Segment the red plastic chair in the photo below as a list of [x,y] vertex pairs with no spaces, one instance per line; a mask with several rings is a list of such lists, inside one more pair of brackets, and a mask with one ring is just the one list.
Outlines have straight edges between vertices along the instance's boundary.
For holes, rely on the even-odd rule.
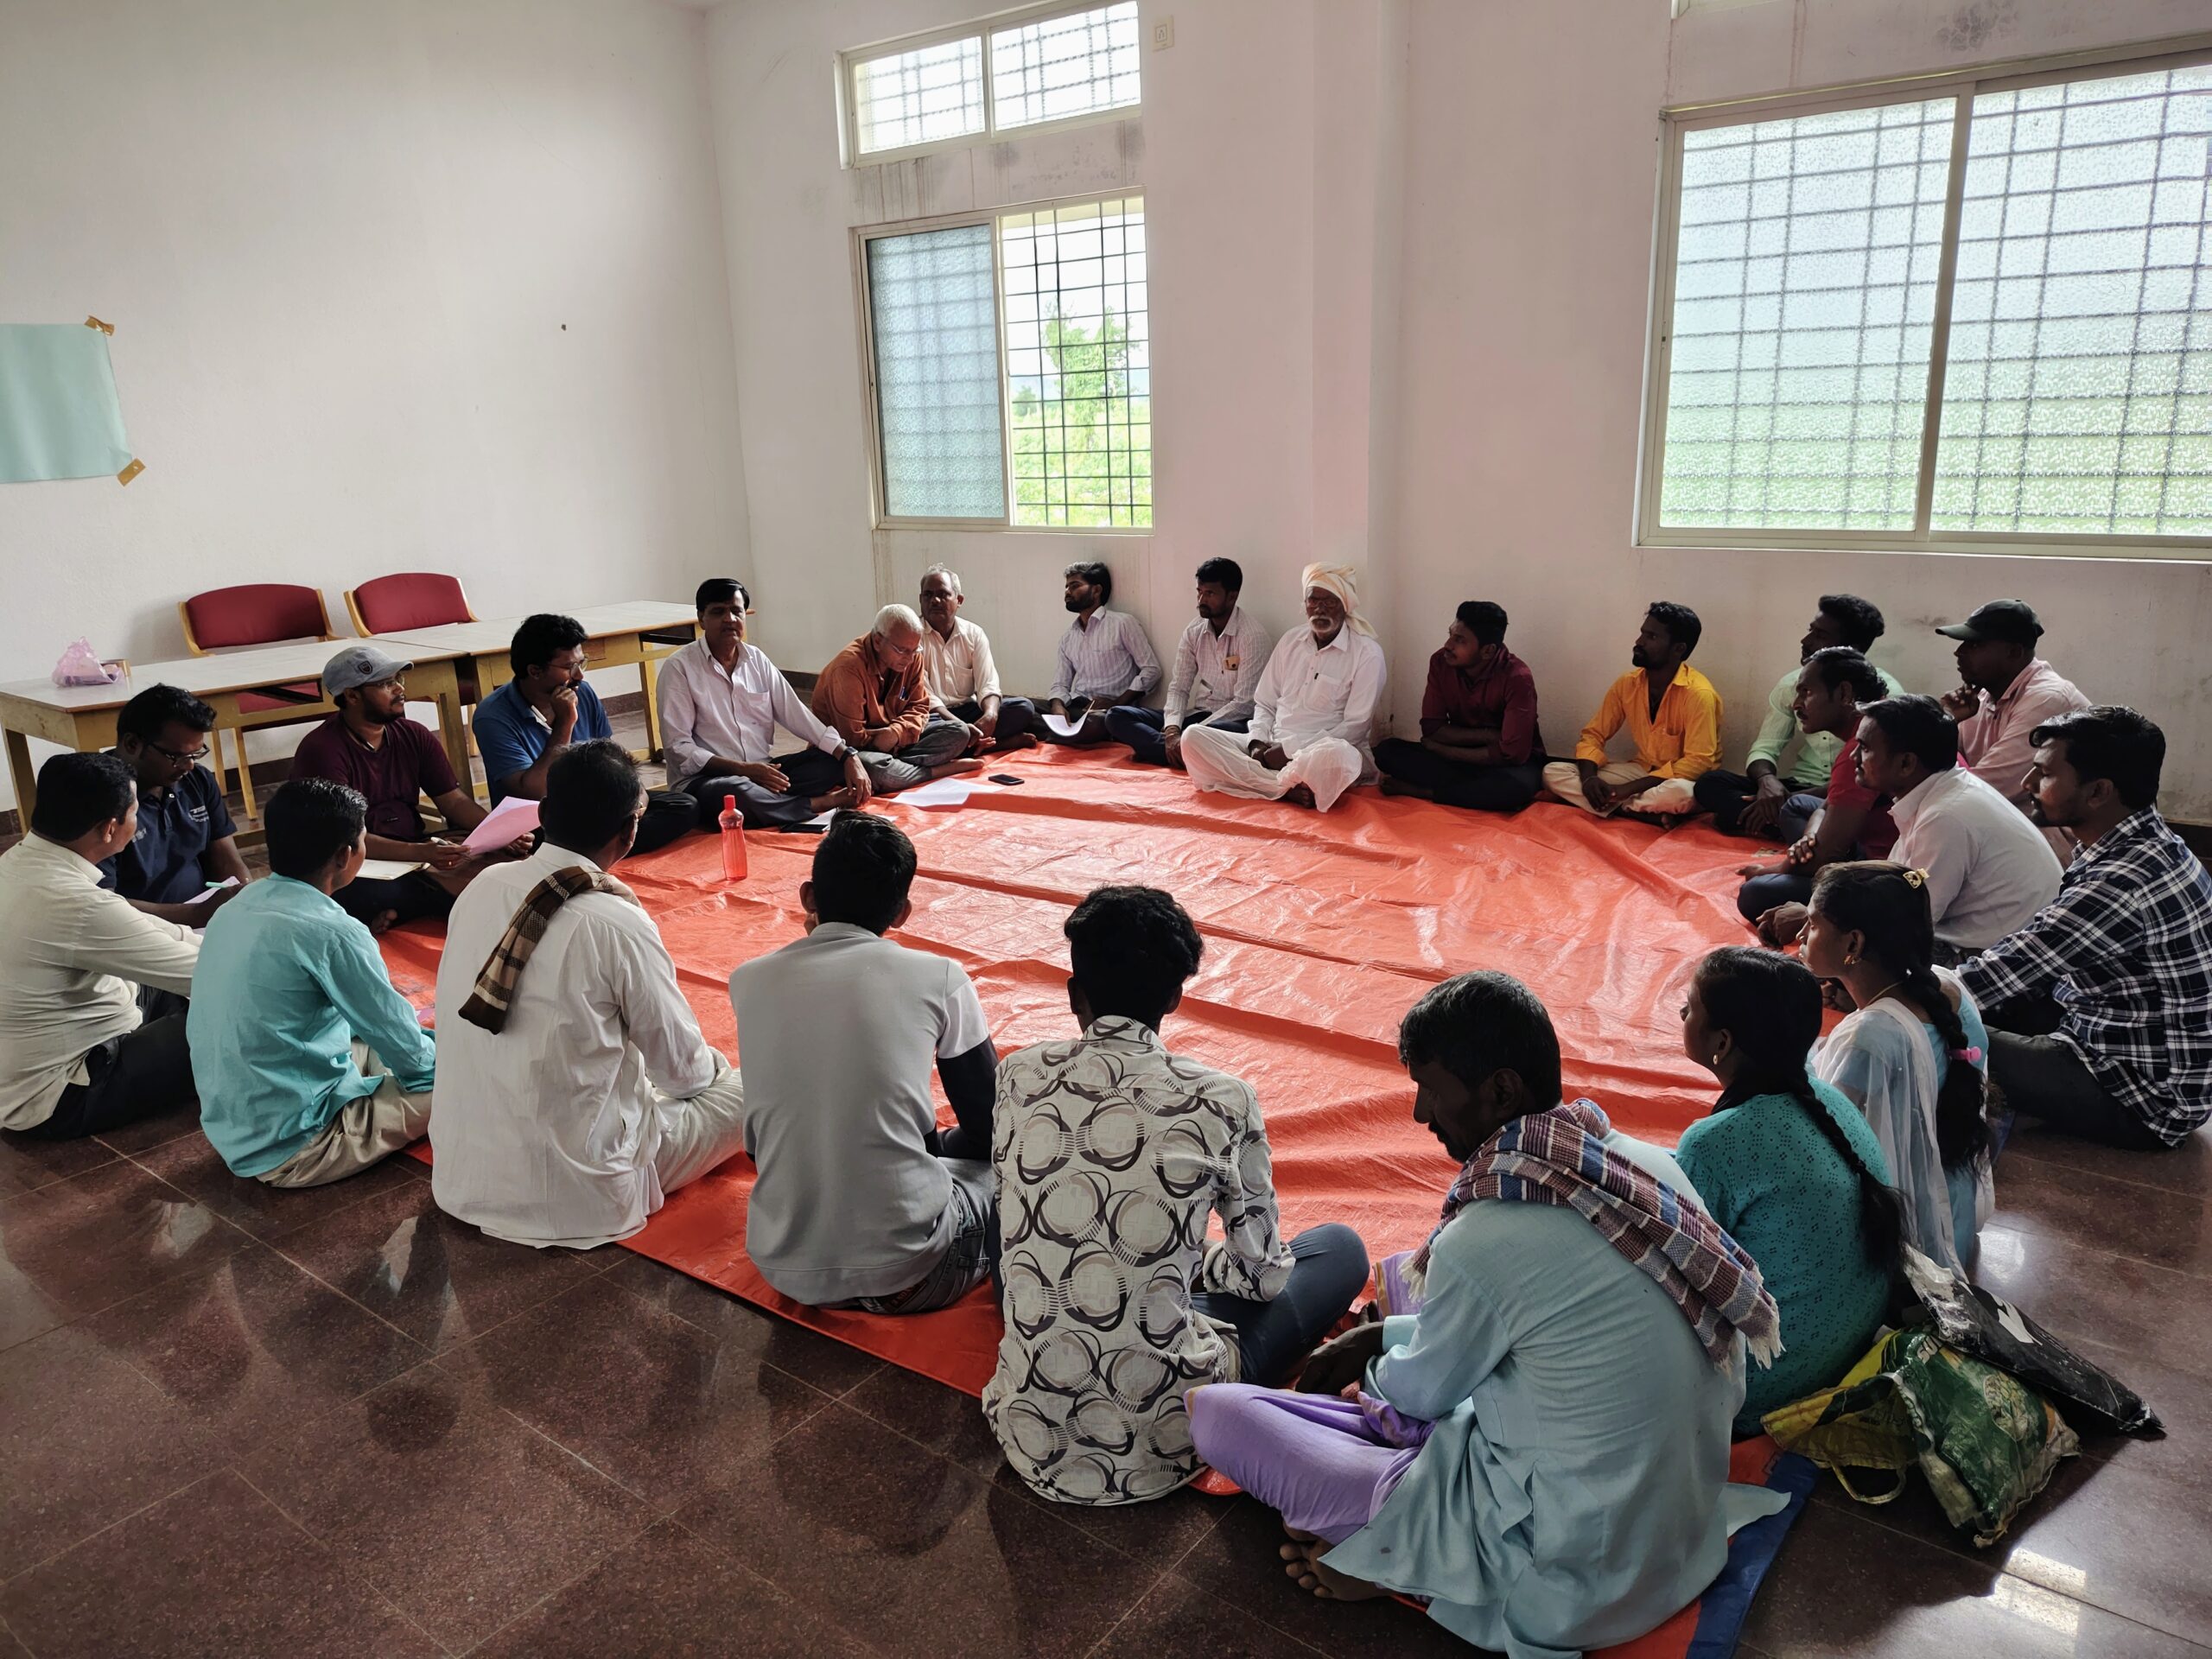
[[[246,584],[201,593],[182,601],[179,607],[187,647],[194,656],[205,656],[215,650],[306,639],[334,640],[326,604],[319,588],[290,584]],[[249,821],[258,818],[245,740],[245,730],[321,721],[324,711],[302,712],[298,698],[321,702],[321,683],[313,680],[283,687],[289,696],[241,692],[236,700],[241,716],[235,731],[241,798]],[[212,738],[218,783],[224,774],[220,730]]]
[[440,573],[398,573],[373,579],[343,594],[347,610],[357,631],[364,636],[396,633],[448,624],[476,620],[459,579]]

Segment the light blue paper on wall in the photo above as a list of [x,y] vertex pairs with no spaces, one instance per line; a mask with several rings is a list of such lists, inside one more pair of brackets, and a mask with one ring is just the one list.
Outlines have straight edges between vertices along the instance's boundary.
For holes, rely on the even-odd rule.
[[0,482],[114,476],[131,461],[105,333],[82,324],[0,324]]

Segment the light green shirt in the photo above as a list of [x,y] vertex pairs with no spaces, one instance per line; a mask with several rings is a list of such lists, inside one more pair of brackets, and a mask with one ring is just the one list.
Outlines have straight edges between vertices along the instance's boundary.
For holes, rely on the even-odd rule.
[[250,884],[212,918],[200,951],[187,1027],[205,1133],[235,1174],[253,1177],[279,1167],[315,1139],[346,1103],[373,1093],[382,1080],[361,1073],[350,1050],[355,1039],[369,1046],[410,1094],[432,1088],[434,1040],[393,986],[368,929],[316,887],[291,878],[274,876]]
[[[1846,739],[1830,734],[1802,732],[1793,708],[1802,664],[1791,667],[1778,681],[1768,698],[1768,710],[1747,757],[1747,764],[1763,760],[1774,766],[1790,784],[1824,794],[1833,766],[1845,745]],[[1904,690],[1885,670],[1877,669],[1887,693],[1894,697]],[[1794,739],[1801,740],[1795,761],[1786,769],[1781,759]]]

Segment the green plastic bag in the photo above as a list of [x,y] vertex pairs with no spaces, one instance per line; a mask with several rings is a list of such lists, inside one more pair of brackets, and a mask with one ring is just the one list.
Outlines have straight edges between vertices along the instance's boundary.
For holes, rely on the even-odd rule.
[[[1916,1465],[1923,1471],[1951,1524],[1971,1531],[1977,1546],[1986,1547],[2004,1534],[2016,1513],[2047,1484],[2060,1460],[2079,1452],[2079,1440],[2044,1398],[2004,1371],[1943,1344],[1924,1329],[1889,1333],[1838,1386],[1780,1408],[1762,1421],[1777,1443],[1830,1469],[1853,1499],[1872,1504],[1892,1501],[1904,1489],[1906,1471]],[[1886,1491],[1863,1491],[1866,1470],[1894,1476]]]

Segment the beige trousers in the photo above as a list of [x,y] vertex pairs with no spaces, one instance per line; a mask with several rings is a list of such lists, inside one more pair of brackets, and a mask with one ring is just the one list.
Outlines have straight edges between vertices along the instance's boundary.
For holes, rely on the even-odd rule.
[[717,1073],[713,1082],[697,1096],[681,1097],[657,1094],[655,1108],[658,1123],[658,1141],[653,1161],[656,1178],[664,1196],[710,1172],[744,1147],[744,1106],[741,1071],[717,1053]]
[[[1696,810],[1693,784],[1689,779],[1668,779],[1622,804],[1617,810],[1651,816],[1684,815]],[[1545,785],[1563,801],[1595,814],[1599,811],[1584,795],[1579,768],[1572,760],[1547,764],[1542,773]],[[1609,785],[1629,784],[1649,775],[1648,769],[1635,762],[1611,762],[1598,770],[1599,779]]]
[[326,1125],[322,1132],[283,1164],[257,1177],[264,1183],[280,1188],[298,1188],[325,1185],[361,1173],[425,1134],[432,1109],[432,1093],[408,1093],[367,1045],[356,1041],[352,1046],[354,1062],[365,1075],[379,1077],[376,1092],[352,1101]]

